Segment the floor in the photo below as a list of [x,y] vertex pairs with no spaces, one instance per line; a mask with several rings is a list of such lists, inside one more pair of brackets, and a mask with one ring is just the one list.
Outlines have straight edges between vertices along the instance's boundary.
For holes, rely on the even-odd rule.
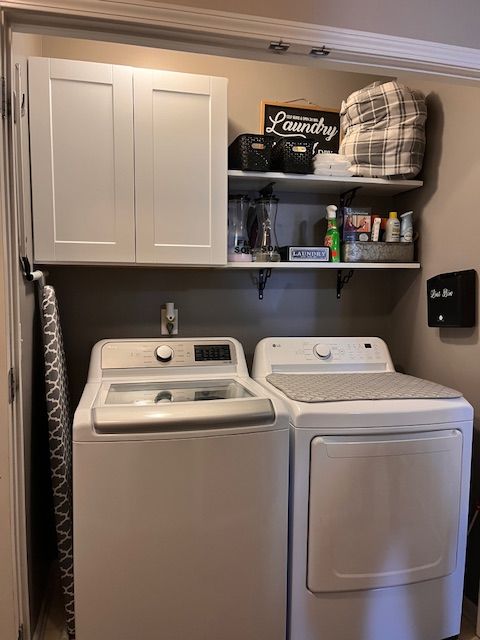
[[57,588],[52,597],[43,634],[38,640],[68,640],[68,637],[64,627],[63,604],[59,587]]
[[462,622],[462,628],[460,637],[460,640],[479,640],[474,631],[474,627],[469,621],[464,618]]

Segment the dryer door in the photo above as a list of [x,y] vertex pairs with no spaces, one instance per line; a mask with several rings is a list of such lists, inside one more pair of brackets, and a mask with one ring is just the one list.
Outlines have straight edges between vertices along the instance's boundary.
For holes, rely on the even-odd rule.
[[311,441],[307,586],[311,592],[349,591],[401,585],[440,577],[452,573],[456,567],[461,479],[462,432],[456,430],[403,435],[318,437]]

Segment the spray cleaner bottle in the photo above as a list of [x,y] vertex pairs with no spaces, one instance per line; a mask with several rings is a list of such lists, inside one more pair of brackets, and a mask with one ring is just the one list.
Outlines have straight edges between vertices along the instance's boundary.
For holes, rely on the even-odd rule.
[[327,224],[328,222],[327,230],[324,242],[324,246],[329,247],[330,251],[330,262],[340,262],[340,237],[337,225],[336,213],[337,211],[337,206],[333,205],[326,206],[327,216]]

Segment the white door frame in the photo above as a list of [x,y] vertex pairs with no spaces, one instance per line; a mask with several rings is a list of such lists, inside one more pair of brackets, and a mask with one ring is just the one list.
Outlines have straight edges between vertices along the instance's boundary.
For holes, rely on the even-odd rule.
[[[22,566],[26,571],[25,502],[23,476],[23,449],[18,411],[19,405],[15,379],[16,363],[18,352],[16,341],[17,316],[15,310],[14,262],[16,237],[12,216],[14,209],[12,197],[12,184],[13,157],[11,147],[11,118],[2,117],[0,129],[0,227],[1,231],[0,254],[0,365],[2,373],[0,377],[0,491],[0,578],[0,638],[7,640],[17,640],[21,628],[29,632],[28,595]],[[1,31],[0,64],[3,78],[8,90],[4,96],[10,95],[9,86],[11,81],[10,59],[11,32],[3,10],[0,15]],[[12,106],[6,97],[4,110]],[[12,383],[11,372],[14,376]]]
[[[11,351],[10,346],[11,332],[10,297],[9,293],[10,285],[8,263],[7,230],[3,197],[0,208],[2,241],[0,245],[1,274],[0,281],[0,367],[1,371],[0,382],[0,538],[1,542],[0,547],[0,637],[5,640],[17,640],[19,624],[19,610],[17,592],[17,575],[15,510],[14,481],[14,436],[12,406],[9,402],[9,371],[11,367]],[[2,170],[1,189],[3,193],[5,187]],[[3,146],[3,132],[0,137]]]

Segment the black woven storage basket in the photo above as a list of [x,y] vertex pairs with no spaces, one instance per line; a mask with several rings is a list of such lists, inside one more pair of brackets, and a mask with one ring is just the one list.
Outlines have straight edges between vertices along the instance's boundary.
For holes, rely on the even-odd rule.
[[229,145],[229,169],[239,169],[245,171],[256,171],[265,172],[271,170],[271,157],[274,140],[273,136],[266,136],[259,134],[241,134]]
[[278,171],[282,171],[286,173],[294,173],[307,174],[313,172],[313,152],[316,140],[311,139],[281,139],[274,146],[272,157],[272,169]]

